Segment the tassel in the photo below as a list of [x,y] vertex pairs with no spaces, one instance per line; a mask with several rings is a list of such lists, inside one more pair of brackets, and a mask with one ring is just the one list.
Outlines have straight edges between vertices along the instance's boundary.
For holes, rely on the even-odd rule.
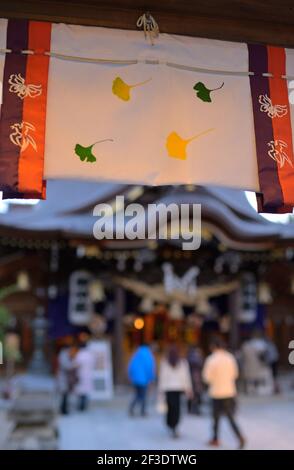
[[152,15],[148,12],[147,12],[140,16],[137,22],[137,26],[138,28],[142,28],[143,27],[145,39],[149,38],[151,45],[154,45],[154,39],[158,37],[159,35],[159,28],[157,23]]

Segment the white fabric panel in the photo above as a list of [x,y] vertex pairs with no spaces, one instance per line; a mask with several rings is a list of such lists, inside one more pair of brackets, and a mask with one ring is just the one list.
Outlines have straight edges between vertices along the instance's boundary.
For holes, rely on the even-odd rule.
[[165,34],[160,34],[153,47],[145,38],[142,31],[134,31],[104,28],[59,24],[54,24],[52,30],[51,51],[60,54],[78,56],[85,58],[103,58],[111,60],[141,60],[152,59],[179,63],[186,66],[194,66],[216,70],[236,71],[247,72],[248,68],[248,57],[246,44]]
[[[77,177],[105,181],[119,181],[128,183],[163,184],[176,184],[187,183],[224,185],[252,190],[258,190],[258,182],[251,97],[248,77],[203,73],[178,69],[164,65],[154,65],[141,63],[132,65],[116,65],[89,63],[51,58],[49,75],[45,163],[45,178]],[[51,51],[65,55],[115,60],[149,59],[208,69],[227,71],[248,71],[248,60],[247,45],[162,34],[153,47],[145,40],[142,32],[64,25],[53,25]],[[209,129],[214,130],[187,145],[187,160],[182,160],[169,157],[165,139],[174,131],[185,140]],[[130,85],[150,79],[149,83],[130,90],[131,97],[129,101],[123,101],[112,93],[113,80],[119,76]],[[95,163],[82,162],[74,153],[76,143],[87,147],[97,141],[109,138],[114,141],[97,144],[92,150],[97,159]],[[204,102],[197,97],[193,87],[199,80],[209,89],[218,88],[224,81],[224,87],[211,93],[212,103]]]

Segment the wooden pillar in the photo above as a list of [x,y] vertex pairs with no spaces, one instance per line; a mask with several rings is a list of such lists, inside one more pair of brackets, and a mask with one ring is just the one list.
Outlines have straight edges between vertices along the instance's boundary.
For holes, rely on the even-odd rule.
[[120,286],[115,286],[115,309],[114,330],[113,353],[114,358],[113,362],[114,368],[114,380],[115,384],[121,384],[125,382],[126,372],[126,365],[124,359],[124,350],[123,343],[124,337],[123,318],[125,311],[125,304],[126,302],[124,289]]
[[241,292],[239,288],[229,294],[229,311],[231,323],[230,324],[229,342],[229,346],[232,351],[236,351],[240,346],[239,335],[239,323],[238,319],[241,306]]

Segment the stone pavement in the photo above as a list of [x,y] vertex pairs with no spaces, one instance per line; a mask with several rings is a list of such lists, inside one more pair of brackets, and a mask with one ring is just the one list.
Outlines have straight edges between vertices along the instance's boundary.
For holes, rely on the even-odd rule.
[[[126,413],[129,395],[121,392],[111,402],[92,405],[90,410],[83,414],[74,412],[69,416],[59,418],[60,444],[60,449],[79,449],[100,450],[123,449],[160,449],[164,450],[183,449],[191,450],[206,449],[205,443],[210,436],[210,418],[206,406],[202,416],[189,416],[184,411],[180,429],[181,437],[175,440],[169,437],[165,427],[163,417],[156,412],[155,397],[150,397],[149,415],[145,418],[138,417],[130,418]],[[247,449],[294,449],[294,395],[289,394],[273,397],[244,397],[239,400],[239,410],[237,416],[248,442]],[[232,449],[236,448],[236,441],[224,419],[221,426],[222,449]]]
[[4,444],[10,432],[12,427],[12,423],[8,421],[7,416],[6,418],[7,410],[7,402],[4,400],[0,400],[0,450],[4,448]]

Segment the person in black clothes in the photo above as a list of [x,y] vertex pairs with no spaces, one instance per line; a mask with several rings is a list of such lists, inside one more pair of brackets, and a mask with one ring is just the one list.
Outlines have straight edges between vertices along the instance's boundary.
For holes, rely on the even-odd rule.
[[166,420],[167,425],[170,430],[173,437],[178,437],[178,432],[177,428],[180,420],[180,404],[181,396],[184,391],[188,397],[192,397],[192,386],[191,377],[187,361],[180,356],[178,348],[173,344],[169,349],[166,358],[161,361],[159,373],[159,391],[165,394],[166,403],[167,407]]
[[208,444],[214,446],[219,446],[219,422],[222,415],[226,416],[233,430],[239,441],[239,448],[243,448],[245,444],[245,440],[240,431],[234,417],[235,405],[235,400],[237,392],[235,383],[238,376],[238,365],[233,355],[226,350],[222,341],[220,338],[215,338],[211,343],[210,347],[212,354],[206,359],[203,370],[203,379],[209,386],[209,395],[212,400],[213,428],[213,436]]

